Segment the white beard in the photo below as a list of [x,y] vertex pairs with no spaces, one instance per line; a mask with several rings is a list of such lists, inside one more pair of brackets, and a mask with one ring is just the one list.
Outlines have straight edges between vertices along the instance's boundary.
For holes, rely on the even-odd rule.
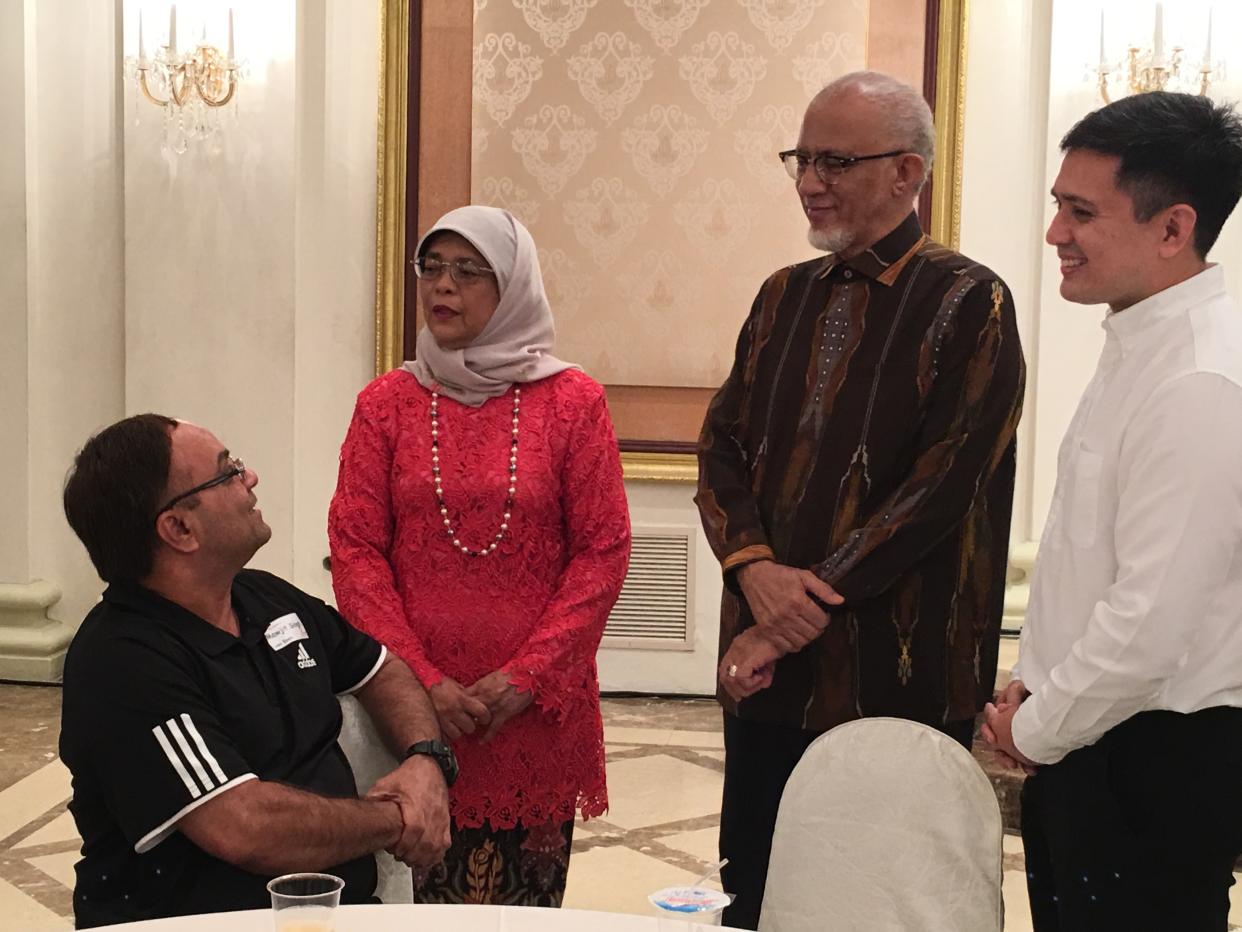
[[807,236],[810,244],[815,248],[822,251],[833,253],[839,253],[849,248],[853,243],[856,237],[855,232],[838,228],[829,230],[821,230],[809,226]]

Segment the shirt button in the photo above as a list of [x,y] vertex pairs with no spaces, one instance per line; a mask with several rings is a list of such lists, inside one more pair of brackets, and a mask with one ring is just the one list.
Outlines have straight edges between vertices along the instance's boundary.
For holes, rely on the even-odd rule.
[[851,271],[847,269],[844,273],[844,278],[848,279],[852,278],[852,271]]

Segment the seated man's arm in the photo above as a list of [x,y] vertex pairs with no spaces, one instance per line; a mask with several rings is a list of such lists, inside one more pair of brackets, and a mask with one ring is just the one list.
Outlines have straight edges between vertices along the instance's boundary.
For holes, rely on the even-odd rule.
[[439,862],[450,843],[448,790],[437,760],[422,754],[404,760],[407,749],[418,741],[441,738],[436,711],[425,689],[403,660],[385,651],[379,644],[347,623],[335,610],[317,602],[314,613],[321,636],[329,648],[335,689],[355,696],[371,718],[389,750],[402,762],[373,786],[367,797],[395,801],[401,810],[403,825],[401,836],[388,850],[408,865],[429,865]]
[[208,854],[242,869],[261,875],[275,875],[297,871],[317,871],[394,846],[402,833],[402,812],[400,806],[392,800],[329,799],[283,784],[255,779],[240,783],[186,814],[177,824],[177,829]]
[[[263,874],[321,869],[383,849],[392,850],[403,862],[426,866],[439,862],[448,846],[448,806],[445,782],[436,761],[426,756],[415,756],[379,781],[368,799],[330,799],[280,783],[252,780],[241,784],[192,811],[178,823],[179,830],[207,852],[240,868]],[[391,751],[400,759],[413,742],[440,737],[435,715],[426,693],[403,661],[388,653],[354,693],[373,720]]]
[[389,750],[400,760],[411,745],[422,740],[441,739],[441,734],[434,708],[424,688],[406,664],[390,651],[385,657],[378,671],[353,693],[374,722]]
[[[328,867],[396,844],[403,834],[403,813],[398,802],[386,800],[330,799],[260,778],[224,722],[216,699],[210,697],[197,676],[194,658],[156,644],[120,636],[94,646],[93,662],[66,678],[61,750],[76,778],[89,776],[121,832],[139,855],[153,850],[178,831],[205,851],[237,867],[263,874]],[[142,676],[118,675],[110,671],[141,670]]]
[[[426,755],[414,755],[379,780],[368,794],[368,798],[395,800],[400,807],[404,825],[400,840],[386,848],[405,863],[422,865],[438,863],[450,844],[449,810],[447,786],[437,761]],[[401,761],[407,749],[417,741],[441,738],[434,708],[426,692],[403,660],[389,653],[380,668],[355,694],[373,721],[390,750]]]

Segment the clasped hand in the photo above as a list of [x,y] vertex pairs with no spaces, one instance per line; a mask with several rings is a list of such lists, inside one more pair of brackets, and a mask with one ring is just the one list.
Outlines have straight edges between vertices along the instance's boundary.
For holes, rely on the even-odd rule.
[[400,812],[402,827],[396,841],[388,850],[396,858],[411,867],[427,868],[439,863],[450,846],[450,825],[447,787],[438,763],[433,758],[418,754],[406,761],[376,782],[365,798],[395,802]]
[[771,685],[776,661],[783,653],[765,634],[761,628],[753,627],[734,638],[719,665],[718,674],[719,681],[727,694],[737,702]]
[[475,734],[479,728],[485,729],[480,739],[484,743],[489,742],[507,721],[527,708],[533,700],[533,694],[519,691],[508,681],[508,673],[499,669],[481,678],[468,688],[447,676],[429,690],[442,731],[450,741],[457,740],[463,735]]
[[826,605],[840,605],[844,598],[811,571],[764,560],[746,565],[738,570],[738,581],[755,622],[770,642],[784,654],[795,652],[818,637],[828,625],[828,615],[812,598],[812,595]]
[[985,720],[980,733],[982,738],[992,746],[997,760],[1010,769],[1019,769],[1030,775],[1034,773],[1037,765],[1018,750],[1013,740],[1012,729],[1013,718],[1020,706],[1030,695],[1021,680],[1014,679],[1010,682],[994,704],[989,702],[984,709]]
[[826,605],[841,605],[844,600],[834,589],[810,571],[765,560],[746,565],[737,571],[738,581],[756,624],[733,640],[720,663],[719,678],[723,688],[734,700],[739,700],[771,685],[775,661],[786,654],[798,651],[820,635],[828,626],[829,616],[810,596],[816,597]]

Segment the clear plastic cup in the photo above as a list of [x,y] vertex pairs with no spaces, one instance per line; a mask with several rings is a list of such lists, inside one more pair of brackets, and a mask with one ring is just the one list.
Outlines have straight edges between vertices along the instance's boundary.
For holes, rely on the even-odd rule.
[[722,924],[722,911],[733,901],[733,896],[705,886],[676,886],[662,889],[649,895],[648,900],[663,918],[687,922],[718,926]]
[[266,885],[271,896],[275,931],[280,932],[333,932],[335,912],[345,881],[333,875],[320,873],[296,873],[275,878]]

